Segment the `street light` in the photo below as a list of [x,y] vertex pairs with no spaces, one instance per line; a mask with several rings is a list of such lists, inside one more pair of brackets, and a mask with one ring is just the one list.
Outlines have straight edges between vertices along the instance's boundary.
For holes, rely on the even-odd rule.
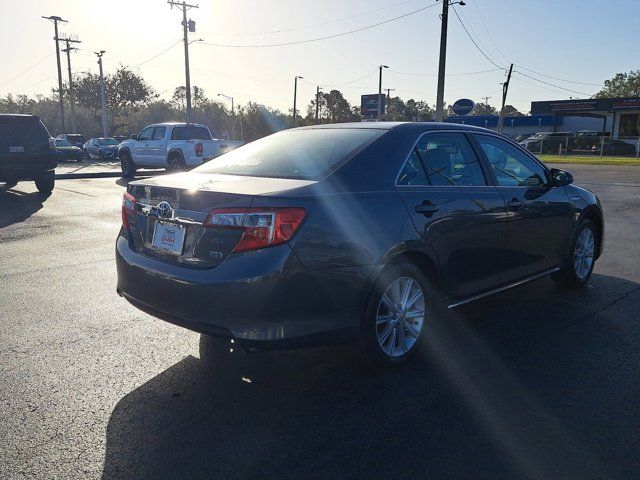
[[383,68],[388,70],[389,66],[385,65],[380,65],[379,68],[379,85],[378,102],[377,121],[381,121],[382,117],[382,72]]
[[297,96],[297,83],[298,79],[302,79],[305,77],[299,76],[295,76],[294,81],[294,92],[293,113],[293,124],[294,128],[297,125],[296,120],[296,116],[297,112],[296,108]]
[[439,64],[437,90],[436,109],[436,121],[441,123],[444,119],[444,89],[445,79],[446,57],[447,30],[448,26],[448,10],[449,6],[458,4],[462,6],[466,5],[464,1],[459,1],[443,0],[443,8],[441,18],[442,23],[441,26],[440,52],[439,57]]
[[[222,97],[231,102],[231,105],[232,115],[235,121],[234,97],[226,95],[222,93],[218,93],[217,97]],[[235,122],[234,120],[232,127],[232,134],[235,140]],[[242,121],[240,121],[241,139],[243,139],[243,134]]]

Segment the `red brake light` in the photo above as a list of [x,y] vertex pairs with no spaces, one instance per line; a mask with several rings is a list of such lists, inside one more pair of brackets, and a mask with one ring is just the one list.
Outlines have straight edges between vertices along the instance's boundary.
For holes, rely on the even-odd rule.
[[195,146],[195,152],[196,156],[200,157],[203,156],[203,144],[201,143],[197,143]]
[[234,253],[260,249],[285,243],[293,236],[302,223],[306,215],[306,211],[302,208],[261,208],[239,208],[215,209],[210,212],[204,224],[207,228],[222,228],[242,230],[242,235],[240,240],[233,249]]
[[123,193],[122,208],[121,212],[122,214],[122,224],[128,231],[129,227],[129,223],[127,215],[127,212],[135,214],[135,209],[136,201],[134,196],[127,192]]

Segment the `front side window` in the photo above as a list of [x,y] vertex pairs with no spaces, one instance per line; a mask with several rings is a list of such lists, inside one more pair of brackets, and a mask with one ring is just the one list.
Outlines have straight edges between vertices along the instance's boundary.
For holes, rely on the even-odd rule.
[[529,187],[542,186],[548,184],[547,174],[544,168],[534,160],[514,146],[507,142],[499,138],[492,136],[476,134],[475,136],[495,173],[498,185],[503,186],[522,186]]
[[460,133],[431,133],[423,136],[419,141],[416,147],[416,152],[425,168],[428,185],[447,185],[468,186],[487,185],[480,163],[476,155],[464,134]]
[[146,127],[138,136],[138,140],[149,140],[151,139],[153,135],[154,127]]

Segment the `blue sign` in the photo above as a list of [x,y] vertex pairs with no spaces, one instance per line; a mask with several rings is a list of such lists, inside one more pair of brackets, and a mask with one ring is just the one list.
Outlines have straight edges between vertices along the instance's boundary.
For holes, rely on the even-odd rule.
[[364,119],[368,119],[370,120],[377,119],[378,111],[378,104],[381,100],[381,112],[383,116],[385,112],[385,101],[386,97],[385,94],[370,94],[368,95],[361,95],[361,114]]
[[452,106],[453,111],[457,115],[466,115],[470,113],[474,108],[475,104],[472,100],[468,99],[458,99]]

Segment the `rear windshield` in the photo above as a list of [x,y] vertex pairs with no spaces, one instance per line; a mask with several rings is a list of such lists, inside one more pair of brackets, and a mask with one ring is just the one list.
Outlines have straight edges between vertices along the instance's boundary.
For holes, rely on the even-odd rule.
[[212,138],[210,133],[208,129],[204,127],[200,126],[186,126],[182,127],[174,127],[171,137],[172,140],[211,140]]
[[98,143],[101,145],[106,146],[113,145],[117,145],[120,143],[114,138],[100,138],[102,139],[98,139]]
[[386,131],[373,129],[310,129],[306,130],[289,130],[280,132],[258,140],[227,153],[195,169],[197,172],[280,178],[315,179],[322,176],[351,155],[382,135]]
[[68,146],[72,146],[72,145],[69,141],[62,139],[58,139],[56,140],[55,141],[55,145],[63,147],[62,146],[66,147]]
[[28,117],[24,118],[15,117],[11,118],[0,118],[0,146],[40,145],[45,144],[49,145],[49,133],[41,122],[37,119]]
[[86,139],[83,135],[77,134],[69,134],[66,137],[70,142],[79,143],[77,142],[86,143]]

